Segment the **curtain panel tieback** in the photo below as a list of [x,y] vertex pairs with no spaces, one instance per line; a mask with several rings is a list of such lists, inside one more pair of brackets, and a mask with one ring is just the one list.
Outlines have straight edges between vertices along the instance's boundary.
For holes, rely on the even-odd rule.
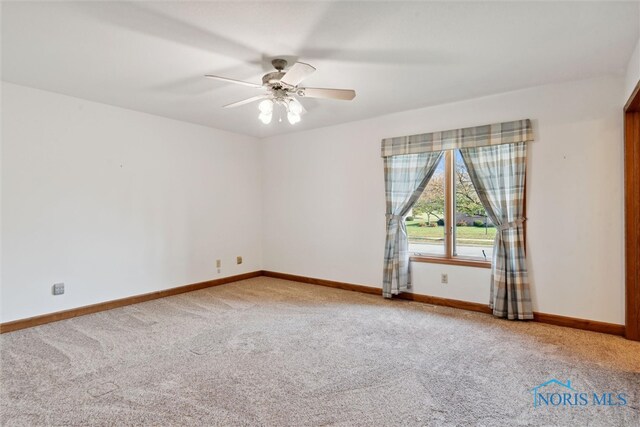
[[497,231],[504,231],[510,229],[514,229],[522,226],[526,220],[526,218],[520,218],[513,221],[507,223],[501,224],[496,226]]
[[389,222],[393,220],[397,220],[399,221],[401,220],[403,216],[402,215],[386,214],[386,218],[387,222]]

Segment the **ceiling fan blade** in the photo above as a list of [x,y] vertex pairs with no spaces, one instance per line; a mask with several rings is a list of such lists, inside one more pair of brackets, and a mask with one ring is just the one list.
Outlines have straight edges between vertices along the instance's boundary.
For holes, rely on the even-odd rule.
[[307,111],[300,101],[299,101],[295,98],[291,98],[289,102],[293,104],[297,104],[300,106],[301,112],[300,114],[302,115],[307,113]]
[[343,100],[352,100],[356,95],[355,90],[339,89],[317,88],[300,88],[298,94],[303,97],[316,98],[330,99]]
[[236,102],[229,104],[223,106],[222,108],[230,108],[237,107],[243,105],[262,99],[269,98],[269,94],[265,94],[263,95],[255,96],[247,99]]
[[212,75],[205,75],[205,77],[230,83],[233,83],[242,85],[256,88],[260,88],[263,86],[262,85],[244,81],[228,78]]
[[315,71],[314,67],[308,64],[300,62],[296,62],[286,73],[281,79],[280,82],[284,83],[291,86],[296,86],[310,75]]

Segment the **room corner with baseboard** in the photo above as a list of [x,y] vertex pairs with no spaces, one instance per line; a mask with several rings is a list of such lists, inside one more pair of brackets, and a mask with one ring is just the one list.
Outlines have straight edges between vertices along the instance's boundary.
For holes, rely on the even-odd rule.
[[408,426],[513,425],[640,425],[640,2],[290,2],[168,2],[3,2],[1,6],[0,225],[0,425],[240,425],[249,426],[354,425]]

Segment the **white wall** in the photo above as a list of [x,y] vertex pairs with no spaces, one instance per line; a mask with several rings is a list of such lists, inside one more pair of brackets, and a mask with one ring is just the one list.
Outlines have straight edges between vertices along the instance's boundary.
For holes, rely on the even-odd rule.
[[[623,97],[623,104],[625,104],[631,95],[636,86],[640,80],[640,37],[637,42],[634,50],[628,62],[625,75],[625,87]],[[640,9],[638,15],[638,22],[640,22]]]
[[[530,144],[528,179],[528,255],[535,311],[624,324],[623,233],[622,106],[624,79],[611,77],[538,87],[466,101],[394,114],[358,122],[270,138],[263,141],[263,198],[264,220],[263,269],[381,287],[383,250],[385,237],[383,164],[380,155],[380,142],[382,138],[528,118],[534,121],[536,141]],[[431,295],[487,303],[489,270],[417,263],[413,267],[415,292]],[[440,272],[449,273],[449,285],[440,285]]]
[[[381,287],[384,234],[384,189],[380,143],[381,138],[527,118],[534,119],[536,141],[530,145],[528,188],[528,250],[535,311],[623,324],[624,311],[623,278],[622,122],[621,113],[626,81],[621,78],[602,78],[541,87],[379,117],[374,119],[260,140],[11,84],[2,83],[2,267],[1,322],[265,268],[269,270]],[[415,293],[487,303],[489,270],[429,264],[413,264]],[[52,297],[49,286],[62,280],[68,288],[64,296]],[[438,283],[442,272],[449,273],[449,285]],[[224,260],[220,275],[214,265],[217,258]],[[241,254],[246,262],[238,267],[233,262]]]
[[[0,318],[2,322],[261,269],[261,224],[260,151],[256,139],[11,84],[2,83],[2,297]],[[50,286],[57,282],[65,282],[66,294],[52,297]],[[222,272],[218,274],[215,267],[215,259],[223,259]],[[244,264],[235,266],[236,255],[244,256]]]
[[640,80],[640,38],[636,45],[632,55],[628,63],[625,76],[625,90],[623,96],[623,100],[624,104],[628,100],[636,86]]

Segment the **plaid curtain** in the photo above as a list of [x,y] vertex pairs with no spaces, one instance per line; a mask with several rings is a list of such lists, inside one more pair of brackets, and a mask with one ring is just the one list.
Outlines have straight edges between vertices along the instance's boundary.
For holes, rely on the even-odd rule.
[[407,290],[410,282],[408,245],[404,218],[424,190],[433,174],[442,155],[442,152],[424,153],[384,157],[387,233],[386,237],[383,280],[383,296],[389,299],[393,295]]
[[497,227],[492,263],[490,305],[495,316],[511,319],[533,319],[529,282],[526,264],[523,224],[525,220],[523,213],[526,166],[526,141],[517,143],[473,148],[464,148],[460,150],[472,182],[489,217]]
[[382,139],[381,150],[382,157],[422,153],[427,152],[476,147],[518,143],[534,140],[531,120],[526,119],[473,127],[391,138]]

